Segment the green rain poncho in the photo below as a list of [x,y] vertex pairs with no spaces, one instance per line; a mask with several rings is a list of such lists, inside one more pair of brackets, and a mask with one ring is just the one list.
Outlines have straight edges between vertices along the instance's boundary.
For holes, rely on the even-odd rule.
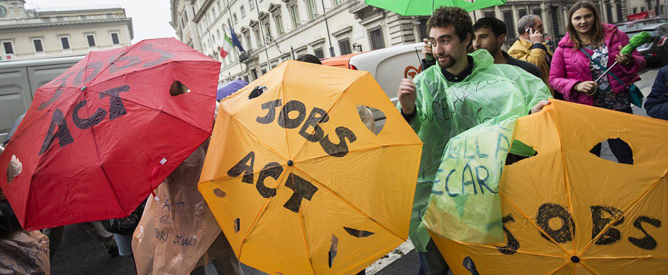
[[[414,202],[409,235],[418,251],[423,252],[430,238],[425,227],[421,222],[431,195],[433,186],[439,170],[448,172],[453,169],[441,166],[446,146],[452,138],[484,122],[497,122],[496,124],[490,123],[491,127],[505,120],[529,114],[532,107],[541,101],[550,97],[550,92],[547,86],[538,78],[517,67],[509,65],[494,65],[492,56],[485,49],[469,54],[473,59],[472,73],[462,82],[448,82],[443,75],[440,66],[433,66],[422,72],[413,80],[416,86],[416,116],[409,122],[424,144],[421,160]],[[489,188],[497,189],[496,184]],[[442,178],[448,175],[438,175]],[[494,143],[498,138],[494,136]]]

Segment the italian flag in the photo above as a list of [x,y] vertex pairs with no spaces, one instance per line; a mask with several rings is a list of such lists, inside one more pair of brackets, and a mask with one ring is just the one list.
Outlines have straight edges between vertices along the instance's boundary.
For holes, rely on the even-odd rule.
[[232,51],[233,47],[232,41],[230,37],[225,34],[224,37],[224,39],[222,47],[220,51],[220,55],[223,59],[224,58]]

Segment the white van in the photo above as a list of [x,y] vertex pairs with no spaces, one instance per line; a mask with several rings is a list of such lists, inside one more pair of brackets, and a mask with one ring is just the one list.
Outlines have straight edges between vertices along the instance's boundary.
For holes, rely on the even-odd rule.
[[[424,57],[422,51],[424,44],[423,42],[404,45],[395,46],[387,48],[365,52],[324,59],[320,61],[325,65],[340,67],[357,70],[368,71],[374,77],[390,100],[395,104],[397,103],[397,92],[400,81],[404,78],[411,79],[422,71],[421,65],[421,61]],[[374,118],[377,122],[385,119],[384,115],[380,112],[374,111]]]
[[37,88],[51,81],[82,59],[85,56],[78,56],[76,57],[56,58],[35,60],[4,62],[0,63],[0,143],[4,141],[5,137],[15,121],[19,116],[27,111],[31,103],[35,92]]

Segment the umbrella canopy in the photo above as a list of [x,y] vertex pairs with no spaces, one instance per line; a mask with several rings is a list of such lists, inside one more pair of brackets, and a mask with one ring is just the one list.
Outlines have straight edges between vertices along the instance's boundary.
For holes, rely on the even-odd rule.
[[[27,113],[0,158],[0,167],[6,168],[12,157],[18,158],[24,169],[15,177],[0,176],[0,185],[25,229],[31,230],[89,221],[123,217],[128,215],[198,146],[209,137],[213,126],[216,82],[220,63],[175,40],[170,38],[145,40],[131,46],[107,51],[92,52],[56,79],[39,88]],[[179,95],[170,95],[170,88],[176,80],[182,83],[192,91]]]
[[[412,204],[422,143],[369,73],[294,61],[287,61],[222,102],[200,181],[199,188],[238,257],[243,263],[271,274],[354,274],[397,247],[407,239]],[[384,112],[387,118],[382,130],[377,136],[366,127],[358,114],[358,105],[374,107]]]
[[[485,245],[451,241],[431,232],[435,242],[456,274],[552,274],[630,274],[640,271],[644,274],[668,274],[668,240],[664,223],[668,218],[668,210],[665,199],[668,194],[668,163],[664,160],[668,152],[668,122],[562,101],[555,101],[539,113],[518,119],[514,138],[536,149],[537,155],[505,167],[499,187],[501,196],[505,242]],[[622,164],[598,157],[589,151],[601,141],[617,138],[624,140],[633,150],[634,164]]]
[[248,82],[238,79],[223,84],[219,84],[218,86],[216,100],[220,100],[225,98],[235,92],[249,84],[248,83]]
[[431,15],[435,9],[445,6],[448,7],[459,7],[467,11],[472,11],[498,5],[502,5],[506,3],[506,0],[479,0],[475,1],[457,0],[365,0],[366,4],[394,12],[404,16],[410,16]]

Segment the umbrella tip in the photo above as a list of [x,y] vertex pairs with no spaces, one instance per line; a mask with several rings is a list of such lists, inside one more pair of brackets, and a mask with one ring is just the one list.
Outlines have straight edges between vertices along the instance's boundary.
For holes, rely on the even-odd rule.
[[573,256],[572,255],[571,260],[573,263],[578,263],[580,260],[581,259],[577,256]]
[[294,164],[294,162],[292,160],[288,160],[287,163],[288,166],[293,166]]

